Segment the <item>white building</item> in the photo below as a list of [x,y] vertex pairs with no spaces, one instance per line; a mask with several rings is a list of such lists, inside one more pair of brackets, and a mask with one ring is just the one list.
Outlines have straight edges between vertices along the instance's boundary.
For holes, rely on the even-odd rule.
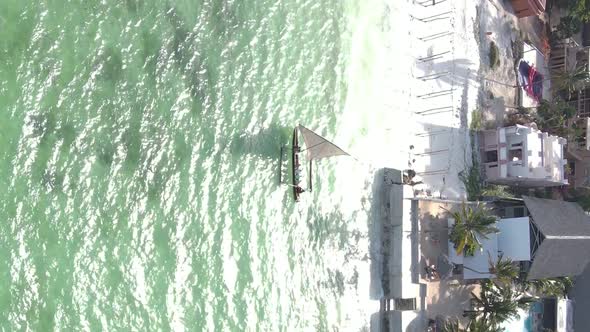
[[[378,251],[385,256],[381,259],[374,260],[384,267],[380,271],[383,294],[380,312],[371,317],[371,331],[407,332],[424,331],[431,321],[447,317],[456,317],[464,327],[468,319],[461,316],[469,307],[471,292],[479,292],[477,284],[463,282],[464,279],[483,279],[496,277],[490,272],[490,261],[495,263],[500,256],[507,258],[518,264],[521,272],[528,280],[579,275],[590,260],[590,219],[576,203],[527,197],[523,199],[507,199],[497,200],[492,203],[499,218],[497,225],[499,232],[479,239],[482,247],[472,256],[457,255],[448,235],[452,225],[449,221],[449,211],[456,211],[464,204],[473,205],[482,203],[453,201],[428,198],[422,199],[412,197],[411,187],[401,185],[401,171],[389,170],[384,178],[383,195],[376,211],[383,220],[382,231],[376,232],[382,245]],[[438,276],[430,279],[427,267],[434,267]]]
[[540,131],[536,128],[517,125],[514,126],[482,131],[480,137],[480,149],[483,168],[487,182],[506,185],[530,187],[543,187],[567,185],[568,181],[565,177],[565,166],[567,162],[564,156],[564,148],[567,142],[564,138],[551,135]]
[[[517,262],[525,261],[527,262],[531,260],[530,226],[528,217],[523,217],[519,218],[514,218],[500,219],[495,226],[501,231],[497,234],[490,234],[485,238],[481,238],[480,241],[482,248],[475,251],[474,255],[470,256],[457,255],[452,242],[448,241],[448,251],[450,260],[455,264],[463,266],[463,279],[474,279],[493,278],[495,276],[489,272],[490,260],[495,263],[500,255],[505,258]],[[448,218],[450,229],[454,223],[454,219]]]
[[[577,203],[543,199],[525,196],[522,200],[514,199],[508,199],[501,203],[495,202],[496,210],[502,216],[497,223],[498,233],[479,238],[481,249],[476,251],[473,256],[456,255],[453,242],[448,241],[448,255],[454,264],[463,266],[463,279],[479,279],[496,277],[489,272],[490,260],[495,263],[500,256],[519,263],[522,272],[526,273],[527,279],[540,279],[567,276],[573,277],[581,273],[586,265],[590,260],[590,219]],[[524,215],[519,217],[509,216],[514,209],[521,209]],[[449,218],[449,232],[454,220]]]

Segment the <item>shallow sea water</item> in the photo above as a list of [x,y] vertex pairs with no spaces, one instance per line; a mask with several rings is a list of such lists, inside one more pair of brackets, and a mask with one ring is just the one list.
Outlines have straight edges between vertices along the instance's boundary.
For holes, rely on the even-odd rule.
[[[374,75],[375,46],[383,27],[381,20],[390,13],[382,1],[343,0],[187,0],[165,1],[148,0],[30,1],[5,0],[0,3],[0,282],[0,331],[90,330],[95,331],[163,330],[188,331],[306,331],[359,330],[367,327],[368,316],[359,315],[369,297],[366,273],[368,242],[367,230],[371,175],[366,172],[349,179],[357,190],[344,193],[337,177],[339,158],[319,163],[313,191],[295,205],[290,189],[277,183],[280,172],[288,176],[288,159],[280,164],[279,147],[290,142],[293,127],[300,123],[330,138],[340,139],[344,148],[369,135],[369,124],[362,122],[353,130],[343,111],[362,103],[364,91],[350,91]],[[336,132],[346,117],[347,135]],[[349,173],[366,167],[350,168],[352,160],[344,163]]]

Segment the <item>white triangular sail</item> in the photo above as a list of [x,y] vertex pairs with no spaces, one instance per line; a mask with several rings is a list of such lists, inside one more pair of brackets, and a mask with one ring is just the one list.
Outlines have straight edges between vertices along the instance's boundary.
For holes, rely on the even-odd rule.
[[302,135],[305,142],[305,150],[307,153],[307,157],[311,162],[311,160],[324,158],[341,155],[349,155],[347,153],[337,146],[329,141],[310,130],[300,125],[299,124],[298,128]]

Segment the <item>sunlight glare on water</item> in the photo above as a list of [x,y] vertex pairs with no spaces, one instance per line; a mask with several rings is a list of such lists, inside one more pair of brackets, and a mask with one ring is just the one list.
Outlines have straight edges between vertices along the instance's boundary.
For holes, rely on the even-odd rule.
[[[222,0],[30,1],[7,0],[0,2],[0,152],[1,206],[0,249],[0,330],[107,330],[241,331],[358,330],[368,326],[370,311],[362,301],[368,301],[367,235],[368,209],[362,202],[370,197],[371,167],[355,161],[337,159],[319,163],[313,191],[296,205],[289,188],[277,185],[279,172],[287,172],[288,158],[279,164],[279,146],[290,143],[293,126],[302,123],[360,153],[367,122],[354,126],[365,91],[352,89],[373,80],[378,70],[370,62],[379,59],[379,38],[385,34],[379,21],[387,18],[385,1],[337,0]],[[347,174],[351,190],[343,194],[337,174]]]

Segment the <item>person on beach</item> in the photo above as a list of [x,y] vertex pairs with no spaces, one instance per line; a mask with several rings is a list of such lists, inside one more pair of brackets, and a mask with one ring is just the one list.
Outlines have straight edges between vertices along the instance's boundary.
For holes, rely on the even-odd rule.
[[439,278],[437,269],[436,268],[434,265],[426,265],[425,268],[426,275],[429,280],[435,280]]
[[413,186],[424,183],[421,181],[415,181],[413,180],[416,175],[416,173],[415,171],[411,169],[408,169],[404,171],[403,178],[403,182],[408,185]]

